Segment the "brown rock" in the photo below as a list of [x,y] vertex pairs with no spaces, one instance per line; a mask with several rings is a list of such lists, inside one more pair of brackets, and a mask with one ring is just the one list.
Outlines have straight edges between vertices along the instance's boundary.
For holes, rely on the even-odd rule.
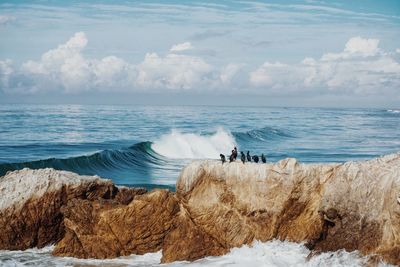
[[0,249],[18,250],[36,247],[40,248],[58,241],[64,236],[63,214],[61,212],[62,207],[77,199],[95,200],[100,198],[109,199],[116,198],[125,202],[129,199],[128,195],[133,195],[143,193],[142,190],[133,190],[123,189],[120,196],[118,188],[114,186],[110,180],[106,180],[93,176],[80,176],[71,172],[57,171],[53,169],[49,169],[33,170],[26,169],[18,171],[10,172],[0,178],[0,191],[1,195],[0,210]]
[[125,255],[136,254],[141,254],[158,251],[162,248],[164,239],[172,227],[172,223],[173,219],[179,210],[179,206],[176,198],[173,194],[166,190],[156,190],[149,193],[135,197],[133,201],[128,205],[124,205],[111,201],[96,201],[76,200],[63,208],[64,219],[66,230],[65,237],[57,244],[52,255],[63,256],[72,256],[82,258],[112,258]]
[[173,226],[170,232],[166,236],[163,243],[163,249],[162,247],[163,256],[161,260],[162,263],[168,262],[188,260],[189,261],[193,261],[208,256],[216,256],[224,254],[229,250],[221,244],[215,239],[203,231],[195,225],[183,207],[182,206],[180,211],[175,218],[173,222]]
[[364,254],[377,254],[389,263],[400,264],[400,205],[396,202],[400,191],[400,153],[368,161],[339,164],[299,164],[293,159],[287,159],[274,164],[248,164],[234,163],[222,165],[215,161],[203,161],[193,162],[183,170],[177,184],[177,195],[192,221],[200,230],[215,240],[225,248],[237,247],[258,240],[264,241],[276,238],[298,242],[308,242],[308,246],[318,251],[331,251],[342,249],[350,251],[357,250]]

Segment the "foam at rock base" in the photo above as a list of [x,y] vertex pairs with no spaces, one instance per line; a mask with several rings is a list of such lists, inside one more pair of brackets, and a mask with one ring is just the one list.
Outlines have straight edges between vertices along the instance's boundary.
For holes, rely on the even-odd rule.
[[[274,240],[269,242],[254,242],[252,246],[244,246],[232,249],[228,254],[217,257],[209,257],[193,262],[177,262],[161,265],[168,267],[175,267],[188,266],[192,267],[209,266],[235,266],[239,267],[246,266],[260,267],[265,266],[275,267],[298,266],[307,266],[311,267],[324,266],[340,267],[365,266],[369,258],[360,256],[357,252],[350,252],[342,251],[322,253],[313,257],[308,260],[307,257],[310,251],[302,244]],[[87,265],[94,266],[129,266],[133,267],[144,266],[160,266],[161,251],[154,253],[150,253],[143,255],[132,255],[108,260],[82,259],[78,259],[66,257],[55,257],[50,254],[54,247],[50,246],[42,249],[30,249],[23,251],[0,251],[0,265],[5,267],[20,266],[27,262],[36,266],[66,266],[79,265],[83,266]],[[378,266],[391,266],[381,262]]]
[[153,143],[152,148],[156,153],[169,158],[180,159],[202,159],[206,158],[215,159],[219,158],[219,154],[222,152],[229,155],[233,147],[237,146],[233,136],[227,131],[221,128],[212,135],[207,136],[190,133],[183,133],[177,130],[173,130],[168,134],[164,135],[158,140]]

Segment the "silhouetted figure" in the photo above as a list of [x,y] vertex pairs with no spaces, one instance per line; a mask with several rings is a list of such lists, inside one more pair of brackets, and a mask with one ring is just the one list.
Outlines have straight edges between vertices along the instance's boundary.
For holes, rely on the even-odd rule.
[[237,153],[237,149],[235,146],[234,149],[232,153],[234,156],[234,160],[238,159],[237,158],[238,152]]
[[244,165],[246,158],[246,157],[244,153],[242,151],[241,153],[241,160],[243,163]]
[[233,162],[235,160],[234,155],[234,150],[232,150],[232,153],[229,158],[230,162]]
[[221,154],[220,153],[220,157],[223,165],[226,161],[226,159],[225,155]]
[[259,161],[259,157],[256,155],[255,155],[252,157],[255,163],[258,163]]
[[265,163],[266,163],[266,156],[265,158],[264,154],[262,154],[261,157],[262,162]]
[[247,151],[247,155],[246,155],[248,163],[249,162],[251,162],[251,157],[249,151]]

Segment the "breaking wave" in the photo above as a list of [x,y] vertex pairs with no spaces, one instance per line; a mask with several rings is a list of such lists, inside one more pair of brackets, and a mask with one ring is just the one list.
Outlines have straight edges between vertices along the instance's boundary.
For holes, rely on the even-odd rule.
[[[283,138],[290,138],[291,135],[280,130],[268,127],[256,129],[245,132],[231,132],[222,128],[208,134],[185,133],[180,130],[174,129],[152,142],[148,141],[140,142],[128,147],[107,149],[88,155],[74,156],[63,158],[56,157],[31,161],[17,162],[6,162],[0,163],[0,177],[10,171],[26,168],[34,169],[47,168],[70,171],[84,175],[98,175],[107,178],[112,178],[117,184],[143,186],[150,188],[146,183],[153,184],[155,178],[161,182],[156,185],[163,185],[173,186],[180,171],[185,164],[194,159],[218,159],[220,152],[228,156],[234,147],[263,147],[261,142],[276,141]],[[93,150],[95,146],[91,145],[87,148]],[[134,181],[131,177],[136,177]]]
[[236,142],[231,133],[221,128],[211,135],[201,135],[190,133],[183,133],[178,130],[173,130],[168,134],[164,135],[152,144],[152,149],[157,153],[168,158],[179,159],[202,159],[207,158],[214,159],[219,158],[219,153],[225,153],[229,154],[233,147],[237,146]]

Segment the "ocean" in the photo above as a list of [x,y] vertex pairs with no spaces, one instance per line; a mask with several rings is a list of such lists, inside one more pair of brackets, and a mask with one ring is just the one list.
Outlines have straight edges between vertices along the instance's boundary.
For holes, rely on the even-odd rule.
[[[400,109],[354,109],[306,108],[183,106],[75,105],[49,105],[1,104],[0,109],[0,177],[8,171],[24,168],[43,168],[48,167],[112,179],[118,185],[174,189],[175,183],[183,166],[195,159],[211,158],[218,159],[220,152],[228,156],[235,145],[241,151],[259,155],[264,154],[271,163],[289,157],[295,157],[301,162],[340,162],[364,160],[400,151]],[[194,263],[176,263],[171,266],[189,265],[240,266],[251,264],[255,266],[317,266],[328,259],[332,266],[361,266],[365,260],[356,253],[339,252],[322,254],[307,262],[307,249],[301,244],[277,241],[263,242],[253,246],[235,249],[225,256],[207,258]],[[130,257],[108,261],[79,260],[50,257],[51,246],[41,250],[31,250],[20,252],[0,251],[0,265],[15,266],[83,266],[87,265],[126,266],[140,266],[157,265],[161,253]],[[244,263],[243,255],[251,262]]]

